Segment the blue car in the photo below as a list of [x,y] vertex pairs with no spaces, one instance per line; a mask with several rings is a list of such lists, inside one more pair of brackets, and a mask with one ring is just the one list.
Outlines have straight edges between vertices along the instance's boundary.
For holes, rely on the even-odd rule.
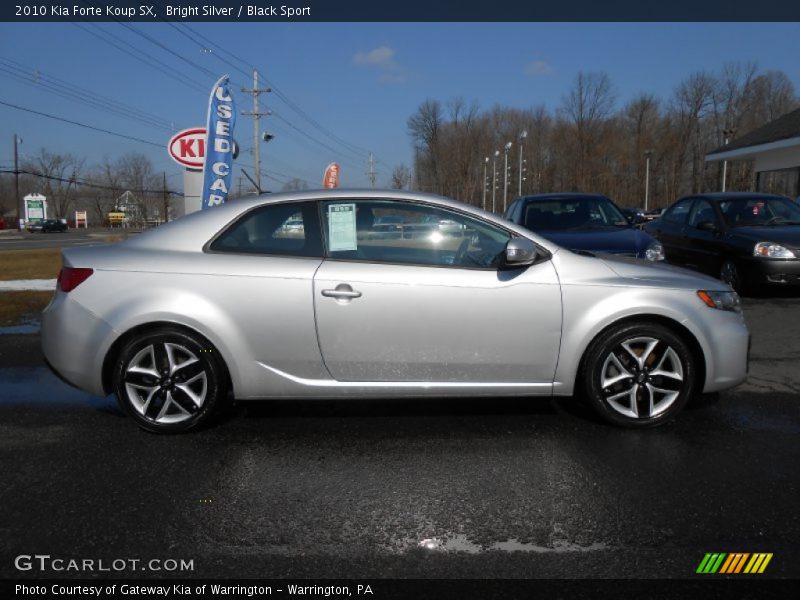
[[519,197],[513,201],[505,213],[505,218],[537,233],[561,246],[577,252],[606,253],[657,261],[664,260],[664,251],[660,242],[634,225],[608,197],[598,194],[576,193],[551,193]]

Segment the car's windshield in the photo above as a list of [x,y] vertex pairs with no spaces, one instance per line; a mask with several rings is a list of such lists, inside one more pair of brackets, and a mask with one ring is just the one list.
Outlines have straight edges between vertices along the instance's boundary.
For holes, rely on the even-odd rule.
[[785,198],[763,197],[747,197],[721,201],[719,205],[728,226],[733,227],[742,227],[776,225],[795,225],[800,224],[800,207]]
[[630,226],[629,222],[616,206],[606,198],[589,198],[557,199],[533,202],[528,204],[525,211],[524,226],[532,230],[571,230],[624,227]]

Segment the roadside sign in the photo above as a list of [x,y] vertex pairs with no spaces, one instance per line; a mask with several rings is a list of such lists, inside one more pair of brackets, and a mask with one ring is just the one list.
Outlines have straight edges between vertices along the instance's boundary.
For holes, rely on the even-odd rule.
[[206,128],[189,128],[181,131],[172,136],[168,144],[168,152],[170,156],[174,161],[188,169],[197,170],[202,170],[204,165],[206,153]]

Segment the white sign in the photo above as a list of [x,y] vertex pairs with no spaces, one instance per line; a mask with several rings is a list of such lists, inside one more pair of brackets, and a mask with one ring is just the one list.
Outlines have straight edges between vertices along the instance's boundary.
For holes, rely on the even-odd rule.
[[347,204],[337,204],[328,206],[328,223],[329,251],[348,251],[357,249],[356,224],[356,212],[354,203]]

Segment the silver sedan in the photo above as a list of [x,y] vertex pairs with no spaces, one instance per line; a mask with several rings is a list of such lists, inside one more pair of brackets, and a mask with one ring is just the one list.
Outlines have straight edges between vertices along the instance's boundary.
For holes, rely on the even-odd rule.
[[[414,193],[338,190],[275,195],[241,200],[190,215],[115,245],[65,249],[57,291],[42,318],[42,343],[50,367],[71,384],[100,396],[115,392],[123,409],[144,429],[161,432],[183,432],[206,422],[226,402],[235,399],[364,397],[571,396],[588,401],[606,421],[622,426],[649,427],[671,420],[693,394],[731,388],[745,379],[749,336],[736,294],[723,282],[676,268],[630,259],[576,254],[497,216],[446,198]],[[383,221],[403,222],[404,236],[379,235]],[[432,222],[458,225],[444,230],[428,226]]]

